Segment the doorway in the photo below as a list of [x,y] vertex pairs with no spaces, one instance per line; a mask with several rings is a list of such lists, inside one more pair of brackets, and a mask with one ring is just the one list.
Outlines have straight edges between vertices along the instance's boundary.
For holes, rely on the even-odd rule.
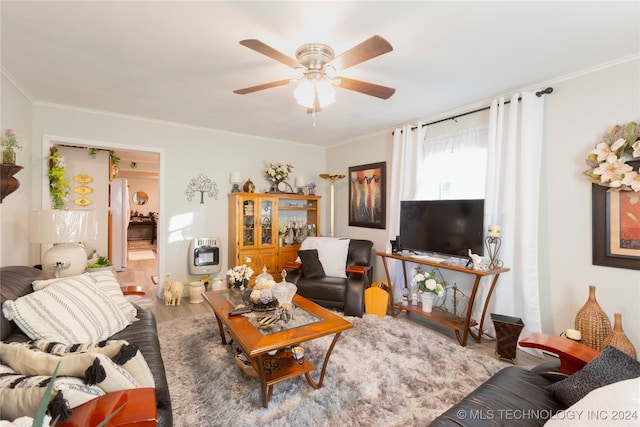
[[[126,145],[112,143],[44,136],[42,152],[43,159],[47,158],[52,147],[60,146],[80,148],[111,152],[115,157],[118,168],[118,177],[123,177],[132,184],[134,189],[139,189],[147,195],[147,200],[143,203],[141,198],[137,198],[139,204],[133,202],[131,198],[135,190],[131,191],[128,198],[133,209],[129,209],[128,219],[137,210],[139,215],[148,216],[151,212],[155,217],[153,251],[155,258],[153,262],[153,274],[146,279],[150,281],[162,277],[163,273],[162,268],[164,256],[164,247],[162,225],[164,221],[162,214],[164,203],[162,195],[164,186],[163,173],[164,164],[163,160],[164,150],[159,148]],[[48,191],[48,185],[44,184],[42,188],[42,208],[51,206]],[[43,176],[46,177],[48,173],[48,162],[43,161]],[[156,292],[159,299],[161,287],[157,286]],[[105,221],[104,229],[108,228],[108,221]],[[111,233],[110,229],[105,235],[104,239]],[[128,247],[128,242],[125,238],[124,243]],[[147,245],[151,245],[150,239]]]

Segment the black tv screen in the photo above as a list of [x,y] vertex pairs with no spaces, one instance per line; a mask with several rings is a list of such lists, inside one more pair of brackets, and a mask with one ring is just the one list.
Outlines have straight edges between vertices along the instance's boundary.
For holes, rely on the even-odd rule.
[[473,253],[483,255],[484,207],[484,199],[471,199],[469,200],[440,200],[418,201],[401,201],[400,227],[399,246],[402,250],[408,250],[416,252],[436,253],[468,258],[468,250],[471,249]]

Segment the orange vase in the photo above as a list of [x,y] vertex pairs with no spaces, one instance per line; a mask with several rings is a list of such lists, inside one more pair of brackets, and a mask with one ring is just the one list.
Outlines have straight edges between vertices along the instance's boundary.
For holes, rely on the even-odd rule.
[[603,348],[609,345],[613,346],[622,351],[631,357],[637,360],[637,354],[635,349],[633,345],[627,337],[623,330],[622,326],[621,315],[620,313],[614,313],[614,325],[612,333],[603,341]]
[[612,333],[611,323],[608,317],[599,305],[596,299],[595,293],[596,287],[590,284],[589,289],[589,296],[587,302],[578,312],[575,319],[575,329],[580,331],[582,343],[599,351],[603,350],[603,341]]

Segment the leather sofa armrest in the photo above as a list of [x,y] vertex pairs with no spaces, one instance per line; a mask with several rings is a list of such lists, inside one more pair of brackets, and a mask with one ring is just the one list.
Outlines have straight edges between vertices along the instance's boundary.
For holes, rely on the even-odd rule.
[[126,287],[121,287],[121,289],[124,295],[145,295],[145,292],[142,286],[124,286]]
[[302,264],[303,263],[293,261],[289,261],[284,263],[283,268],[289,270],[296,270],[301,268]]
[[518,342],[523,347],[537,348],[557,355],[560,360],[559,372],[570,375],[582,369],[585,365],[598,356],[600,352],[585,345],[569,339],[554,335],[538,333],[533,333]]
[[368,271],[368,270],[372,268],[372,265],[348,265],[346,269],[346,273],[349,274],[360,274],[364,276]]

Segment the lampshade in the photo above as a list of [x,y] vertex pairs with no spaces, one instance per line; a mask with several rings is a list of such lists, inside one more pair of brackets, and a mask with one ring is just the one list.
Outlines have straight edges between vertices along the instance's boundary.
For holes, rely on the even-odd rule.
[[236,171],[234,171],[230,173],[230,178],[229,182],[233,184],[238,184],[243,182],[241,176],[240,172]]
[[334,102],[336,93],[334,85],[331,82],[326,76],[319,78],[315,78],[311,76],[305,76],[298,85],[294,91],[294,96],[299,104],[310,109],[314,107],[316,96],[317,96],[319,106],[322,108]]
[[305,177],[301,176],[297,176],[295,179],[295,186],[298,187],[304,187],[306,186],[306,182]]
[[76,243],[96,240],[98,229],[95,211],[53,210],[34,210],[31,214],[31,232],[30,241],[36,243],[51,243],[55,245],[44,253],[41,261],[43,270],[54,273],[56,277],[67,277],[83,273],[87,266],[87,256],[86,251]]

